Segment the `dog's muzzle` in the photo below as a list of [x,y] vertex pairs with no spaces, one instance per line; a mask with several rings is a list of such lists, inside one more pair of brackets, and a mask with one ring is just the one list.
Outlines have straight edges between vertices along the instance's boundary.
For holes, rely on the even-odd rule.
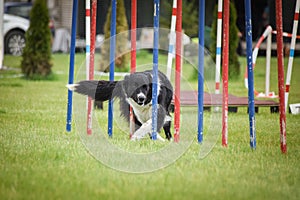
[[140,105],[143,105],[146,99],[146,97],[143,93],[139,93],[137,96],[137,101],[139,102],[136,102]]

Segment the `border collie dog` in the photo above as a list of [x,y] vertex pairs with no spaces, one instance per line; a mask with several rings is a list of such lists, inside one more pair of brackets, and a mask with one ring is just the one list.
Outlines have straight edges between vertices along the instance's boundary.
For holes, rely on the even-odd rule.
[[[121,114],[129,123],[130,115],[130,106],[132,107],[134,116],[135,127],[135,131],[131,138],[133,140],[138,140],[149,134],[151,138],[152,118],[152,71],[148,70],[149,71],[138,72],[125,76],[124,80],[116,81],[106,81],[102,80],[98,81],[94,80],[88,81],[81,81],[72,85],[68,85],[68,88],[78,93],[89,96],[97,101],[107,101],[116,98],[120,98],[120,106]],[[170,130],[171,123],[170,106],[173,96],[173,89],[171,84],[167,77],[162,72],[158,72],[158,95],[157,126],[157,130],[159,131],[163,128],[167,139],[171,140],[172,136]],[[164,139],[157,133],[157,139],[164,141]]]

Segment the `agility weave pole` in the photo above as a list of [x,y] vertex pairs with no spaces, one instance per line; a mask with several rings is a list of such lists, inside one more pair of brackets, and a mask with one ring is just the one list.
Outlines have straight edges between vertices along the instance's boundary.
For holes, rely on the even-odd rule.
[[[131,0],[131,64],[130,73],[132,73],[136,72],[136,37],[137,19],[137,0]],[[133,134],[135,130],[134,116],[132,107],[130,107],[130,139]]]
[[168,54],[167,65],[167,69],[166,76],[167,76],[169,80],[171,80],[172,64],[173,59],[174,55],[174,49],[176,33],[175,30],[176,25],[177,7],[177,0],[173,0],[172,11],[171,24],[170,28],[169,41]]
[[[92,0],[92,13],[91,12],[90,6],[91,4],[90,0],[86,0],[86,68],[86,72],[87,80],[93,80],[94,78],[94,67],[95,47],[96,26],[97,6],[97,0]],[[93,102],[91,97],[87,97],[87,134],[92,134],[92,112]]]
[[198,23],[198,73],[198,133],[197,135],[198,143],[201,143],[203,140],[203,114],[204,116],[203,109],[204,88],[204,37],[205,17],[205,0],[199,0],[199,4]]
[[249,114],[250,134],[250,147],[253,149],[257,148],[256,147],[256,141],[255,120],[255,112],[254,91],[254,85],[252,55],[252,29],[251,8],[251,0],[245,0],[245,23],[247,50],[247,58],[248,86],[248,104]]
[[267,37],[267,42],[266,59],[266,67],[265,84],[265,96],[271,97],[272,96],[276,97],[275,92],[274,93],[270,93],[270,76],[271,60],[271,54],[272,48],[271,50],[272,42],[272,34],[269,34]]
[[[86,39],[85,37],[86,47],[86,80],[90,80],[90,54],[91,44],[90,46],[91,40],[91,17],[90,4],[90,0],[86,0],[86,13],[85,20],[86,24],[85,29]],[[87,133],[88,135],[92,133],[92,101],[90,97],[87,97]]]
[[223,91],[222,98],[223,96],[222,117],[222,145],[226,147],[227,147],[228,143],[228,74],[229,54],[229,21],[230,1],[228,0],[224,0],[223,3],[224,8],[223,9],[223,41],[222,50],[223,54],[222,61],[222,75],[223,87]]
[[[109,75],[109,79],[110,81],[114,81],[114,76],[115,60],[115,56],[116,38],[116,16],[117,0],[112,0],[111,2],[111,6],[112,10],[111,10],[110,29],[110,65],[109,69],[110,69]],[[112,137],[113,133],[113,100],[109,100],[108,107],[108,133],[109,137]]]
[[293,63],[295,48],[296,39],[297,35],[298,25],[299,16],[300,0],[297,0],[296,2],[294,18],[292,34],[292,38],[291,40],[289,57],[288,64],[288,68],[286,77],[285,100],[285,110],[289,109],[288,108],[288,101],[290,86],[292,71]]
[[175,89],[174,110],[174,127],[175,131],[174,136],[174,142],[179,142],[180,130],[180,87],[181,79],[182,51],[182,0],[177,0],[177,6],[176,27],[176,55],[175,60],[176,64],[175,77]]
[[280,0],[276,0],[275,6],[276,8],[276,27],[277,33],[276,37],[277,45],[277,53],[278,81],[279,101],[280,122],[280,143],[282,153],[286,153],[287,152],[286,141],[286,121],[285,102],[285,98],[284,76],[284,72],[283,51],[283,35],[282,14],[282,1]]
[[[272,32],[272,28],[271,26],[267,26],[267,27],[261,36],[256,44],[252,54],[252,60],[253,70],[254,70],[256,63],[258,53],[260,46],[265,39],[266,38],[272,36],[270,36]],[[245,70],[244,79],[244,83],[246,88],[248,89],[248,71],[249,70]],[[261,93],[257,92],[254,88],[254,92],[255,96],[257,96]],[[270,67],[269,63],[267,67],[266,65],[267,71]],[[269,51],[271,50],[267,48],[267,51]],[[268,57],[267,55],[267,59],[271,59]],[[270,60],[265,61],[268,63],[269,61]],[[246,69],[248,68],[248,64],[246,68]],[[267,93],[266,96],[268,96]],[[268,70],[267,72],[269,72]],[[271,46],[270,47],[271,49]]]
[[157,118],[158,104],[157,99],[158,101],[158,67],[159,39],[159,24],[160,4],[160,0],[154,0],[154,8],[153,21],[154,31],[153,50],[153,66],[152,91],[152,139],[155,140],[157,139]]
[[[76,17],[77,19],[78,2],[77,0],[73,0],[72,17],[71,37],[70,52],[69,71],[69,77],[68,84],[73,84],[74,80],[74,67],[75,53],[76,33],[76,26],[77,22]],[[72,92],[69,88],[68,91],[68,95],[67,114],[66,127],[66,131],[70,132],[72,127],[72,112],[73,90]]]
[[[272,34],[277,34],[276,30],[273,31],[272,27],[269,24],[259,39],[253,51],[252,58],[253,56],[253,69],[255,68],[256,62],[257,57],[260,46],[265,39],[267,40],[266,57],[266,66],[265,87],[265,93],[259,92],[254,89],[254,93],[256,97],[273,98],[277,98],[278,96],[273,92],[269,92],[270,84],[270,68],[271,62],[270,64],[271,56]],[[290,80],[292,69],[294,55],[295,47],[295,43],[296,39],[300,39],[300,37],[295,31],[295,39],[291,41],[291,47],[289,59],[288,66],[286,81],[286,91],[285,95],[288,95],[287,94],[289,90]],[[248,76],[247,71],[246,69],[244,76],[244,83],[246,88],[248,89]],[[288,37],[292,38],[293,34],[285,32],[283,32],[283,37]],[[285,101],[286,108],[287,110],[287,98],[286,96]],[[296,12],[294,18],[298,17],[299,13]],[[294,24],[298,24],[298,20],[294,20]],[[296,30],[297,32],[297,27]]]
[[[292,38],[293,36],[293,34],[291,33],[283,32],[283,37],[287,37]],[[300,35],[296,35],[296,37],[295,35],[296,39],[300,39]],[[277,34],[277,31],[275,30],[271,32],[274,34]],[[294,15],[294,17],[295,17],[295,16]]]
[[221,64],[221,52],[222,46],[221,48],[222,42],[222,25],[223,7],[223,0],[218,0],[218,5],[217,22],[217,33],[216,50],[216,64],[215,81],[215,94],[220,94],[220,82]]

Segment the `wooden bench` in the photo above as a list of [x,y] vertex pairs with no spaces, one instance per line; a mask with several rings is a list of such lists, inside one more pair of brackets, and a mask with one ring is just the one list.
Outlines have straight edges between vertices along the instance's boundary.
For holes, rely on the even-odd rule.
[[[248,107],[248,97],[240,97],[229,94],[228,97],[228,111],[231,112],[236,112],[238,111],[238,107]],[[203,105],[205,110],[210,110],[212,106],[213,107],[222,106],[222,94],[216,94],[204,93]],[[198,97],[197,91],[181,91],[181,95],[180,102],[182,106],[198,106],[197,96]],[[259,100],[255,99],[255,112],[258,113],[259,109],[259,107],[270,107],[270,111],[271,113],[275,113],[279,112],[279,103],[272,100]]]

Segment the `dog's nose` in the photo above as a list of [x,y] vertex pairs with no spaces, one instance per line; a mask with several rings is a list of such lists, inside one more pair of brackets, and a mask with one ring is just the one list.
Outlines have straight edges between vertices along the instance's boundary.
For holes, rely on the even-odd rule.
[[144,96],[139,96],[138,99],[139,102],[144,102],[145,98]]

